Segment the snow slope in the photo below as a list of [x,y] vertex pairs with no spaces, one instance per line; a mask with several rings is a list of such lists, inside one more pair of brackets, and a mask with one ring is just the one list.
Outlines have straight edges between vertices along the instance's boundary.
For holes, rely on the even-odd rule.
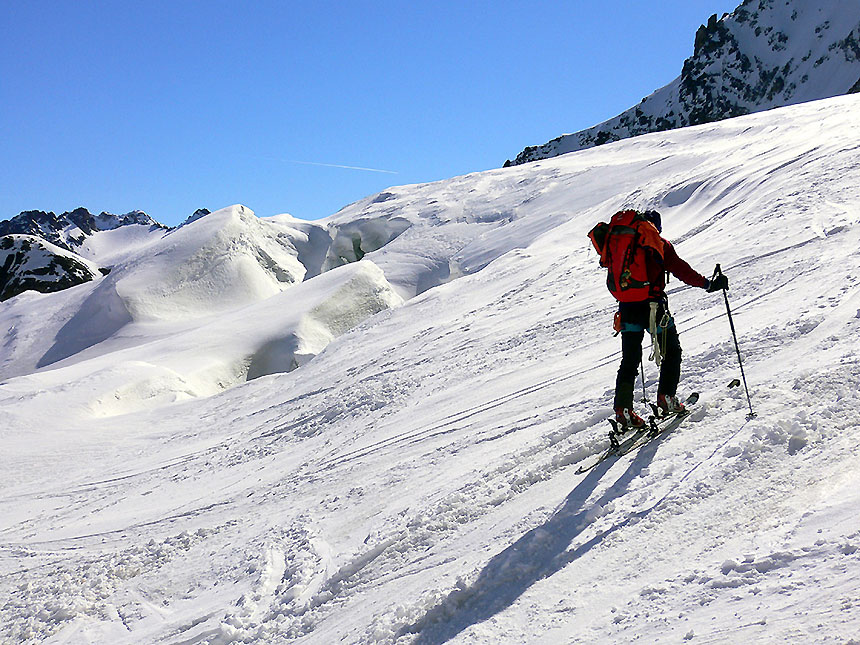
[[[325,273],[311,284],[301,282],[307,270],[300,260],[322,262],[324,248],[311,249],[313,236],[301,231],[322,228],[284,215],[261,221],[243,206],[233,206],[157,237],[136,249],[100,282],[51,301],[31,297],[17,301],[0,314],[10,325],[3,376],[23,376],[9,387],[51,392],[48,405],[59,414],[76,409],[98,416],[115,416],[133,410],[216,393],[239,382],[297,368],[322,350],[332,339],[378,311],[403,303],[378,268],[368,261]],[[99,252],[109,256],[116,249],[97,237]],[[119,241],[127,254],[130,248],[127,234]],[[73,391],[60,386],[75,382]]]
[[[0,635],[4,642],[92,643],[413,643],[774,642],[852,642],[860,632],[860,550],[857,397],[860,375],[856,338],[860,319],[860,97],[848,96],[620,142],[550,160],[418,186],[397,187],[348,208],[326,221],[350,241],[326,260],[333,265],[358,249],[363,258],[219,315],[134,320],[109,338],[50,366],[33,369],[0,383],[0,443],[5,467],[0,472]],[[621,206],[657,208],[681,256],[705,274],[719,261],[732,284],[730,295],[757,417],[749,421],[743,392],[725,387],[739,373],[722,298],[672,281],[668,289],[685,351],[683,388],[702,392],[701,406],[681,428],[632,454],[576,476],[576,466],[603,449],[619,343],[610,333],[613,305],[585,232]],[[291,292],[305,311],[317,310],[317,285],[333,307],[350,299],[336,293],[355,278],[376,294],[417,295],[342,326],[323,350],[296,370],[263,375],[207,396],[111,409],[94,406],[105,386],[130,381],[107,373],[110,355],[122,358],[127,373],[148,374],[150,356],[177,372],[232,345],[282,313]],[[83,285],[58,294],[12,298],[0,313],[15,309],[21,337],[32,333],[38,307],[69,314],[94,287]],[[159,312],[155,286],[133,290],[131,279],[116,291]],[[656,372],[647,365],[647,386],[654,393]]]
[[788,105],[860,91],[860,4],[853,0],[744,0],[736,10],[718,20],[716,14],[696,32],[694,54],[685,61],[679,77],[642,100],[640,104],[607,121],[573,134],[563,135],[542,145],[526,147],[511,163],[519,164],[550,157],[646,133],[705,123]]

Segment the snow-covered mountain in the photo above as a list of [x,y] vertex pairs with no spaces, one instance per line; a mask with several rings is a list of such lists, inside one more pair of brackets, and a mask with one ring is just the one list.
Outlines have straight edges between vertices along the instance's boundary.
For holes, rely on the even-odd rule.
[[718,19],[715,15],[695,33],[694,54],[685,61],[681,76],[644,99],[640,104],[611,119],[582,131],[561,136],[543,145],[526,147],[508,166],[543,159],[647,133],[706,123],[783,106],[860,91],[860,4],[855,0],[745,0],[735,11]]
[[[0,304],[0,326],[7,330],[0,369],[0,641],[14,643],[380,643],[851,642],[860,632],[860,524],[857,334],[860,323],[860,96],[845,96],[627,140],[553,159],[428,184],[390,188],[319,222],[303,223],[288,216],[258,219],[240,205],[217,211],[170,232],[128,244],[111,238],[124,228],[93,235],[91,251],[114,267],[108,276],[53,294],[23,293]],[[702,403],[678,430],[582,476],[574,471],[606,447],[607,418],[620,351],[611,327],[614,304],[585,232],[624,206],[658,209],[680,255],[705,275],[719,262],[731,281],[729,296],[757,418],[749,419],[744,392],[726,387],[740,373],[722,296],[670,282],[670,298],[684,348],[682,389],[702,392]],[[656,369],[648,364],[645,386],[654,395]]]
[[104,212],[94,216],[85,208],[81,207],[58,215],[54,213],[34,210],[23,212],[8,220],[0,221],[0,236],[14,234],[23,234],[35,236],[69,251],[78,252],[90,236],[99,231],[106,231],[128,226],[140,226],[167,229],[142,211],[134,211],[121,215]]
[[0,238],[0,301],[6,300],[28,290],[33,290],[45,293],[59,291],[94,279],[108,270],[102,271],[86,259],[66,250],[49,243],[38,237],[26,235],[7,235]]
[[[57,215],[53,212],[25,211],[8,220],[0,221],[0,239],[9,252],[4,259],[7,264],[0,274],[0,300],[30,290],[43,293],[55,292],[83,283],[110,271],[110,264],[103,262],[133,252],[135,246],[145,240],[159,237],[169,230],[142,211],[133,211],[120,216],[105,212],[94,215],[83,207]],[[101,257],[98,249],[105,247],[108,239],[111,250],[110,258]],[[95,242],[96,237],[104,238],[99,242]]]
[[[357,289],[365,300],[358,308],[366,316],[401,300],[378,271],[364,266],[337,273],[328,289],[320,279],[309,290],[290,289],[307,278],[320,274],[333,241],[325,226],[282,215],[261,220],[241,204],[199,218],[170,231],[127,226],[93,234],[81,247],[91,256],[113,267],[107,276],[90,285],[51,300],[36,297],[37,306],[16,302],[0,315],[14,329],[19,312],[38,308],[42,332],[37,336],[17,334],[7,339],[0,366],[2,376],[28,373],[46,366],[57,367],[72,355],[79,366],[85,358],[99,359],[87,364],[97,373],[107,369],[106,394],[120,388],[133,400],[140,396],[157,400],[210,394],[245,379],[276,371],[287,371],[316,354],[335,333],[341,333],[357,322],[355,315],[326,304],[331,288]],[[148,384],[159,379],[153,374],[140,375],[143,361],[175,386],[137,392],[141,378]],[[344,320],[316,321],[313,313],[320,307],[337,310]],[[227,345],[222,338],[236,334],[232,326],[241,318],[251,328]],[[128,340],[157,335],[132,352]],[[212,332],[212,342],[207,345],[205,328]],[[120,368],[129,362],[133,367],[126,373]],[[190,346],[194,359],[181,348]],[[279,299],[274,297],[289,289],[290,293]]]

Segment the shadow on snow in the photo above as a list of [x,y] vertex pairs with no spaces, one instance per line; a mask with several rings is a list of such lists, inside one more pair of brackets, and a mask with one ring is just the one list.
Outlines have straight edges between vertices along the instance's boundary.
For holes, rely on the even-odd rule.
[[603,506],[625,494],[629,485],[653,459],[659,442],[653,440],[641,449],[623,475],[593,504],[586,506],[586,502],[596,489],[599,482],[616,461],[607,460],[597,466],[570,492],[562,506],[544,524],[527,532],[512,545],[492,558],[471,585],[454,591],[418,621],[401,629],[397,636],[418,633],[413,645],[438,645],[449,640],[472,625],[485,621],[510,606],[536,582],[552,575],[587,553],[608,536],[629,524],[646,516],[654,507],[634,513],[575,548],[570,548],[571,543],[593,522],[589,515],[593,509]]

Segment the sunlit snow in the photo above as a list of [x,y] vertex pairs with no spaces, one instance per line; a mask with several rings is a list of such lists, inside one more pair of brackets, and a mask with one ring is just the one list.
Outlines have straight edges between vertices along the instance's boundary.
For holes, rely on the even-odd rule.
[[[48,296],[27,292],[0,305],[6,333],[0,373],[0,641],[17,643],[396,643],[849,642],[860,634],[860,425],[858,421],[860,292],[860,96],[848,96],[637,138],[526,165],[389,190],[313,224],[282,216],[260,220],[242,206],[229,207],[173,231],[142,234],[123,256],[117,230],[97,233],[89,243],[94,263],[110,257],[112,272],[96,281]],[[757,418],[750,420],[743,389],[726,387],[740,372],[722,297],[672,280],[667,287],[684,349],[681,392],[700,391],[700,406],[677,430],[581,476],[575,469],[606,447],[609,409],[621,344],[612,334],[613,301],[585,232],[621,207],[656,208],[680,255],[705,275],[719,262],[732,283],[729,295]],[[655,394],[656,368],[646,364],[646,387]]]

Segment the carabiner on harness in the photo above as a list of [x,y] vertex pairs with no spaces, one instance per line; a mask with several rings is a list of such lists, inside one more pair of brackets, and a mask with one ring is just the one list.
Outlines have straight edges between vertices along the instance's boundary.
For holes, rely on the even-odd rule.
[[[663,315],[658,322],[657,317],[661,303],[657,302],[650,302],[649,331],[652,341],[652,350],[648,360],[653,360],[658,367],[661,367],[662,360],[665,355],[667,338],[665,332],[672,325],[672,318],[667,306],[665,307]],[[660,342],[662,335],[662,343]]]

